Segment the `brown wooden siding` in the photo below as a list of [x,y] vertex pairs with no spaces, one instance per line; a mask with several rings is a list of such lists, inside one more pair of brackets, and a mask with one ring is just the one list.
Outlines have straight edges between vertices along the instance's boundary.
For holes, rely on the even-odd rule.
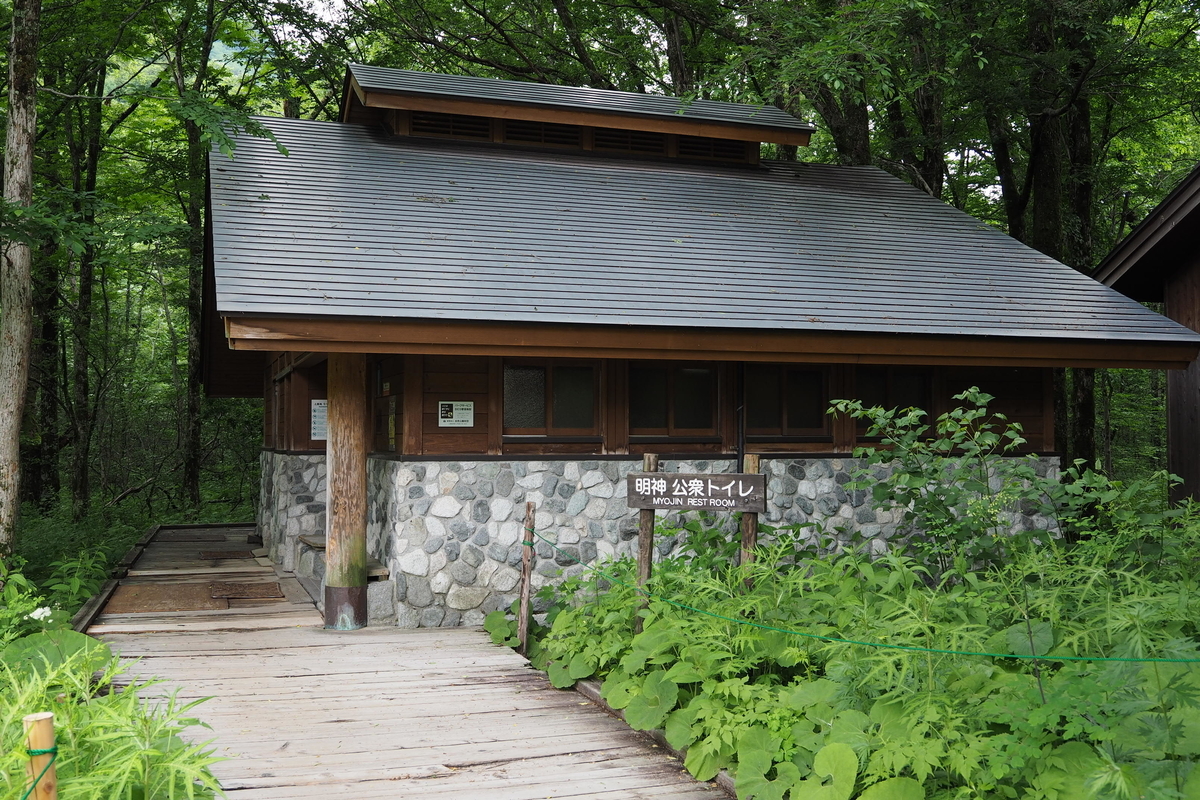
[[[732,454],[738,450],[739,364],[728,362],[717,363],[716,437],[629,437],[629,360],[615,359],[597,363],[599,440],[549,436],[542,440],[503,435],[503,357],[420,356],[377,356],[370,362],[374,411],[372,449],[381,454],[462,456],[479,455],[639,455],[646,452],[685,454]],[[1027,441],[1023,451],[1049,453],[1055,451],[1050,369],[998,367],[929,367],[920,371],[927,377],[931,416],[943,413],[957,404],[951,397],[974,384],[995,397],[990,408],[1022,426]],[[324,443],[308,440],[310,400],[325,397],[324,364],[282,353],[272,357],[266,380],[267,403],[264,418],[264,443],[269,448],[294,451],[324,450]],[[828,435],[771,440],[758,436],[746,444],[746,451],[768,454],[849,454],[858,444],[870,444],[863,427],[847,417],[832,417],[827,424]],[[437,410],[440,401],[468,401],[475,404],[473,428],[439,428]],[[825,365],[827,400],[855,396],[855,365]],[[1192,376],[1193,393],[1200,380],[1194,369],[1178,377]],[[1200,300],[1200,267],[1192,289]],[[1200,435],[1194,407],[1190,421]]]
[[326,399],[326,366],[323,356],[291,352],[270,353],[264,378],[265,407],[264,414],[264,446],[271,449],[293,452],[324,451],[325,440],[311,440],[311,400]]
[[[1173,370],[1168,373],[1168,469],[1181,478],[1184,482],[1173,490],[1172,500],[1200,499],[1200,360],[1192,362],[1185,370]],[[1172,319],[1196,331],[1200,331],[1200,252],[1196,252],[1186,265],[1172,274],[1165,287],[1166,314]]]

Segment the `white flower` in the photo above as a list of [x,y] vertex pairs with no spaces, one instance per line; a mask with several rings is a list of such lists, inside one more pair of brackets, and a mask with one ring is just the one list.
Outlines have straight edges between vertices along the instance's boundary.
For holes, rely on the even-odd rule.
[[53,610],[49,607],[40,607],[26,616],[27,619],[39,620],[39,621],[47,619],[51,614]]

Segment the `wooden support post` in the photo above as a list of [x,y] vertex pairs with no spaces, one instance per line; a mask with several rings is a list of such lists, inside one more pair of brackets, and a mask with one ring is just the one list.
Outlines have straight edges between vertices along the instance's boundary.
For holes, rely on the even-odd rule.
[[[757,545],[758,517],[758,512],[743,512],[741,519],[741,536],[740,563],[743,565],[751,563],[754,559],[754,551]],[[760,456],[756,454],[746,454],[744,458],[743,469],[744,474],[757,474],[760,469]]]
[[328,499],[325,606],[324,610],[325,628],[351,631],[367,625],[366,521],[367,517],[367,375],[365,354],[331,353],[328,358],[327,473]]
[[[637,584],[640,588],[650,579],[652,572],[655,519],[656,513],[654,509],[642,509],[639,514],[638,555],[637,560]],[[643,471],[649,473],[659,471],[659,459],[658,454],[644,454],[643,463]],[[642,619],[639,615],[634,622],[635,632],[640,632],[642,628]],[[647,604],[647,599],[643,595],[640,606],[644,608]]]
[[35,787],[27,795],[30,800],[57,800],[58,795],[57,788],[56,770],[53,764],[55,744],[54,715],[48,711],[23,716],[26,746],[28,751],[39,754],[31,756],[27,768],[26,790]]
[[523,542],[521,584],[518,624],[518,637],[520,644],[519,652],[523,655],[527,655],[528,648],[529,625],[531,613],[530,605],[531,599],[531,579],[534,550],[535,504],[527,501],[524,525]]

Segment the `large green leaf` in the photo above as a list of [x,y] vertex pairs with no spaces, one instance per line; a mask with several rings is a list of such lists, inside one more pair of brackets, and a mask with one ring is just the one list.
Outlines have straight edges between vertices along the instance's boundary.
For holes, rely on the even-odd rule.
[[763,726],[754,726],[742,732],[738,740],[737,750],[738,772],[739,776],[745,771],[759,773],[764,775],[770,771],[775,756],[782,741]]
[[624,709],[632,698],[631,689],[637,684],[635,679],[620,671],[611,672],[605,679],[601,691],[601,696],[612,709]]
[[800,683],[782,695],[782,699],[792,708],[798,711],[802,711],[816,704],[832,702],[841,689],[838,684],[824,678]]
[[664,725],[665,735],[670,746],[678,750],[688,747],[696,738],[696,733],[693,727],[695,720],[696,713],[690,709],[682,708],[674,711],[668,716]]
[[0,660],[17,672],[31,672],[40,674],[47,669],[55,669],[71,661],[79,662],[85,670],[100,670],[112,657],[112,652],[106,644],[84,634],[71,630],[54,630],[34,633],[12,642],[0,652]]
[[595,663],[584,653],[577,653],[570,661],[567,668],[569,677],[573,680],[579,680],[591,676],[595,671]]
[[572,687],[576,681],[570,675],[566,664],[558,660],[549,662],[547,666],[547,674],[551,683],[554,687],[563,689]]
[[1054,645],[1055,641],[1054,631],[1050,623],[1042,621],[1035,622],[1020,622],[1004,630],[1007,645],[1011,654],[1022,656],[1041,656],[1050,652]]
[[857,800],[925,800],[925,791],[921,784],[912,778],[904,777],[894,777],[870,786],[860,794]]
[[798,787],[799,797],[805,800],[848,800],[853,792],[858,770],[858,759],[852,748],[848,745],[841,743],[831,743],[822,748],[816,755],[813,764],[813,774]]
[[678,686],[665,678],[665,670],[656,670],[647,674],[642,684],[640,693],[631,698],[625,709],[625,721],[636,730],[652,730],[662,726],[668,713],[675,707],[678,697]]
[[722,768],[728,765],[733,753],[732,747],[721,742],[715,737],[710,737],[689,747],[686,754],[684,764],[689,773],[702,782],[713,779]]
[[802,783],[801,774],[795,765],[789,762],[779,764],[776,771],[777,775],[774,780],[767,779],[761,772],[739,768],[735,786],[738,800],[782,800],[787,793]]

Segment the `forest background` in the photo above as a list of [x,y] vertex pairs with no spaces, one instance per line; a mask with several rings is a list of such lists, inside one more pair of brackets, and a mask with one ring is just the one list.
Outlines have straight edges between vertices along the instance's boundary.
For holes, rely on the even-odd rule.
[[[20,444],[22,513],[14,545],[36,579],[52,561],[92,548],[117,553],[150,522],[247,520],[258,498],[261,402],[206,397],[200,384],[199,326],[207,160],[235,157],[226,134],[233,127],[257,132],[252,114],[336,120],[347,62],[774,105],[819,125],[811,148],[765,147],[764,157],[878,166],[1085,273],[1200,161],[1200,6],[1193,0],[1032,0],[1011,4],[955,0],[325,0],[65,0],[41,8],[33,203],[27,209],[4,203],[0,237],[32,247],[34,339]],[[1139,478],[1165,466],[1164,374],[1152,370],[1063,370],[1057,380],[1056,418],[1065,454],[1095,462],[1117,479]],[[13,2],[0,2],[5,33],[13,30]]]

